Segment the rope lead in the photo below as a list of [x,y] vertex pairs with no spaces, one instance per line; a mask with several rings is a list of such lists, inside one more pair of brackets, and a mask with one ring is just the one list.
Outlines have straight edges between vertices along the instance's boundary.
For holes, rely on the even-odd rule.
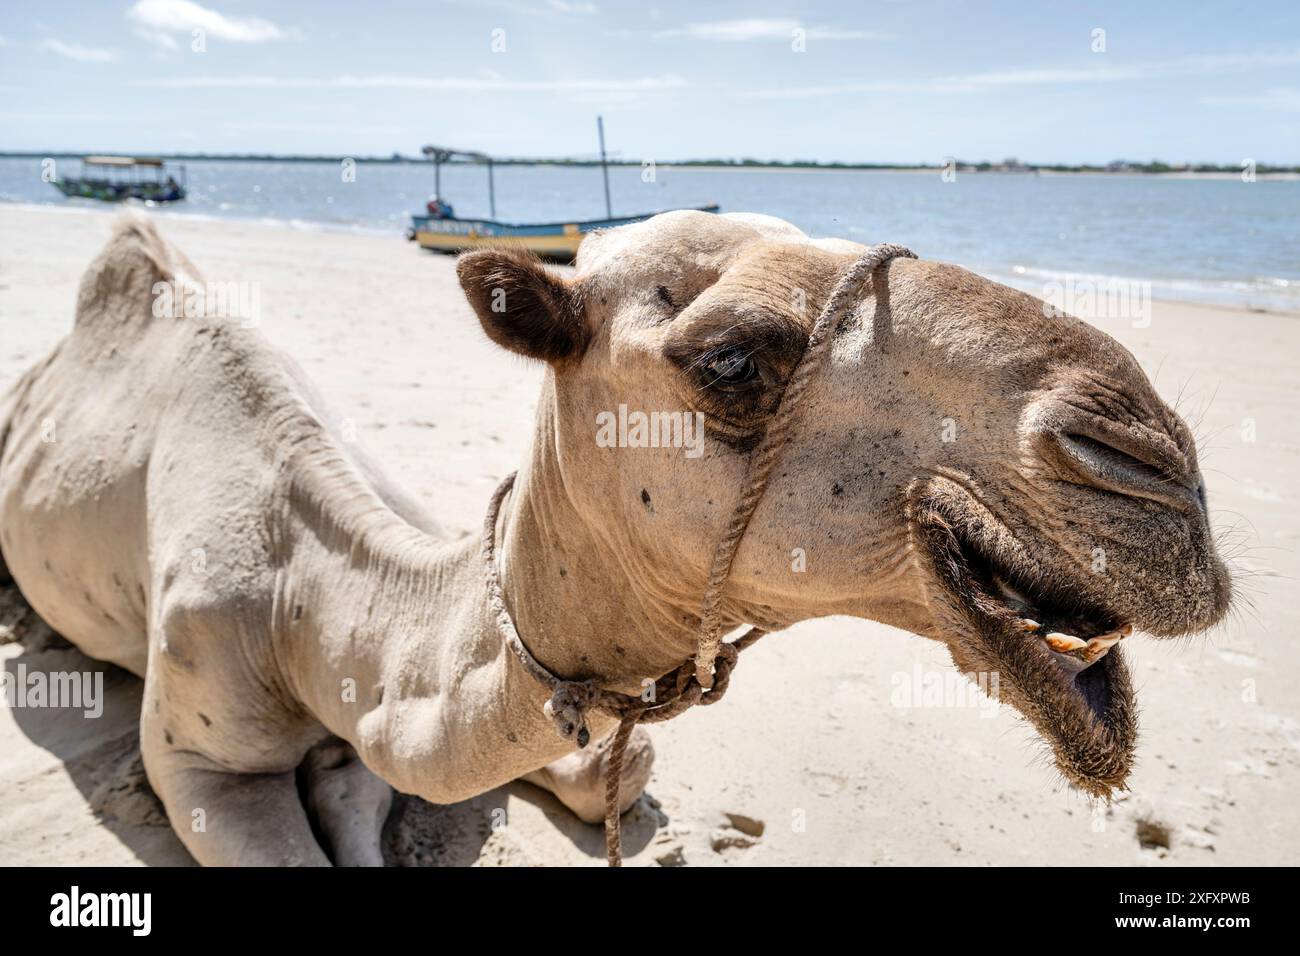
[[760,443],[748,461],[745,491],[738,501],[727,529],[717,544],[701,606],[701,622],[696,654],[657,681],[651,700],[602,688],[594,679],[578,681],[561,679],[539,662],[522,642],[504,600],[496,559],[496,527],[501,504],[515,483],[516,473],[509,474],[496,489],[485,515],[482,551],[490,609],[496,619],[500,633],[527,673],[552,693],[543,709],[561,737],[584,749],[591,739],[585,715],[593,709],[619,720],[609,750],[605,783],[605,830],[607,863],[612,867],[622,866],[619,796],[625,752],[636,725],[669,720],[693,706],[714,704],[723,698],[739,654],[768,632],[752,626],[732,642],[722,642],[722,596],[739,546],[786,441],[796,407],[828,353],[834,330],[860,286],[877,267],[896,257],[917,258],[910,250],[896,244],[882,244],[871,247],[839,280],[812,329],[805,350],[789,380]]

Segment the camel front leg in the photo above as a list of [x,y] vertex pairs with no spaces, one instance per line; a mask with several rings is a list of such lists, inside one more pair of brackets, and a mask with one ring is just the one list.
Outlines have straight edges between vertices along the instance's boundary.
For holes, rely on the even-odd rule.
[[146,754],[144,761],[149,780],[164,805],[175,832],[198,862],[206,866],[330,866],[330,861],[316,841],[298,795],[294,772],[256,774],[228,772],[195,755]]
[[335,866],[384,866],[381,848],[382,831],[392,803],[393,789],[367,768],[350,745],[338,738],[332,737],[315,746],[305,760],[307,806],[318,827],[325,834]]
[[258,773],[230,770],[167,730],[169,709],[163,702],[169,697],[160,688],[161,663],[149,664],[140,728],[141,752],[148,780],[164,806],[173,829],[199,864],[217,866],[330,866],[330,861],[315,838],[299,795],[294,771]]
[[[560,758],[521,779],[547,790],[584,822],[596,824],[604,821],[605,775],[612,733],[593,745]],[[625,755],[619,802],[620,813],[626,812],[641,795],[649,781],[655,751],[645,727],[638,726],[633,730]]]

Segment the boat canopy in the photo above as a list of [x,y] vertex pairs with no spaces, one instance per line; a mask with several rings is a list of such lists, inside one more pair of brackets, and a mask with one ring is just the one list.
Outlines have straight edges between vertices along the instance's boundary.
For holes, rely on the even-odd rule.
[[82,158],[82,174],[85,179],[96,182],[137,184],[151,181],[157,183],[178,181],[181,187],[186,186],[186,166],[176,163],[168,164],[163,158],[102,155],[89,155]]
[[485,153],[474,151],[470,151],[432,145],[424,145],[421,150],[422,154],[428,159],[438,162],[445,162],[459,157],[471,160],[475,162],[492,162],[492,157]]
[[459,157],[471,160],[473,162],[486,164],[488,171],[489,206],[492,217],[496,216],[493,159],[487,154],[480,152],[455,149],[426,144],[421,151],[424,156],[435,164],[435,194],[441,199],[441,189],[440,176],[442,163],[453,160]]
[[161,158],[145,157],[101,156],[86,156],[83,161],[87,165],[118,167],[146,167],[159,168],[165,165]]

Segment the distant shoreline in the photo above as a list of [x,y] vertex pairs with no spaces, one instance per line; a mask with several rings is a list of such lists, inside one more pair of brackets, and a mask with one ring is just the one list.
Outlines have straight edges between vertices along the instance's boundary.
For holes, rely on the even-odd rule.
[[[1141,177],[1188,180],[1240,180],[1242,171],[1186,171],[1144,172],[1136,170],[1111,172],[1093,169],[1063,170],[1054,169],[998,170],[986,170],[958,167],[958,175],[1067,177],[1128,178]],[[670,163],[657,164],[659,169],[687,169],[704,172],[768,173],[773,172],[812,173],[872,172],[906,175],[941,175],[942,167],[886,167],[739,165],[685,165]],[[1256,181],[1291,182],[1300,180],[1300,172],[1270,170],[1256,170]]]
[[[1126,164],[1120,167],[1080,165],[969,162],[957,160],[955,169],[960,174],[1149,176],[1193,179],[1242,177],[1242,167],[1211,164],[1172,165],[1161,162]],[[656,162],[658,167],[729,171],[858,172],[941,173],[947,166],[939,164],[847,163],[704,159]],[[161,153],[148,155],[172,162],[197,162],[337,164],[346,160],[361,164],[428,166],[432,162],[421,157],[395,155],[390,157],[327,155]],[[600,160],[550,158],[493,158],[495,166],[543,166],[588,168],[601,166]],[[88,155],[104,155],[104,152],[38,151],[2,151],[0,159],[80,159]],[[1300,179],[1300,166],[1279,166],[1256,164],[1256,178],[1286,181]],[[609,160],[609,166],[640,168],[643,162],[631,160]],[[467,160],[448,160],[446,165],[479,165]]]

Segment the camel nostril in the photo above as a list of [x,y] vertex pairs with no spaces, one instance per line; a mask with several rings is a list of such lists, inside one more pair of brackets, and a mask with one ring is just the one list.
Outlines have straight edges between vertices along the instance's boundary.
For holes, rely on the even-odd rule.
[[1063,442],[1073,446],[1082,461],[1101,470],[1121,472],[1141,480],[1160,480],[1168,476],[1154,455],[1135,455],[1108,442],[1088,435],[1075,433],[1064,433],[1061,437]]
[[1130,434],[1117,438],[1091,430],[1091,434],[1074,431],[1051,431],[1047,446],[1048,456],[1066,469],[1074,480],[1119,494],[1159,501],[1184,511],[1204,509],[1205,493],[1201,477],[1172,442],[1155,439],[1146,442]]

